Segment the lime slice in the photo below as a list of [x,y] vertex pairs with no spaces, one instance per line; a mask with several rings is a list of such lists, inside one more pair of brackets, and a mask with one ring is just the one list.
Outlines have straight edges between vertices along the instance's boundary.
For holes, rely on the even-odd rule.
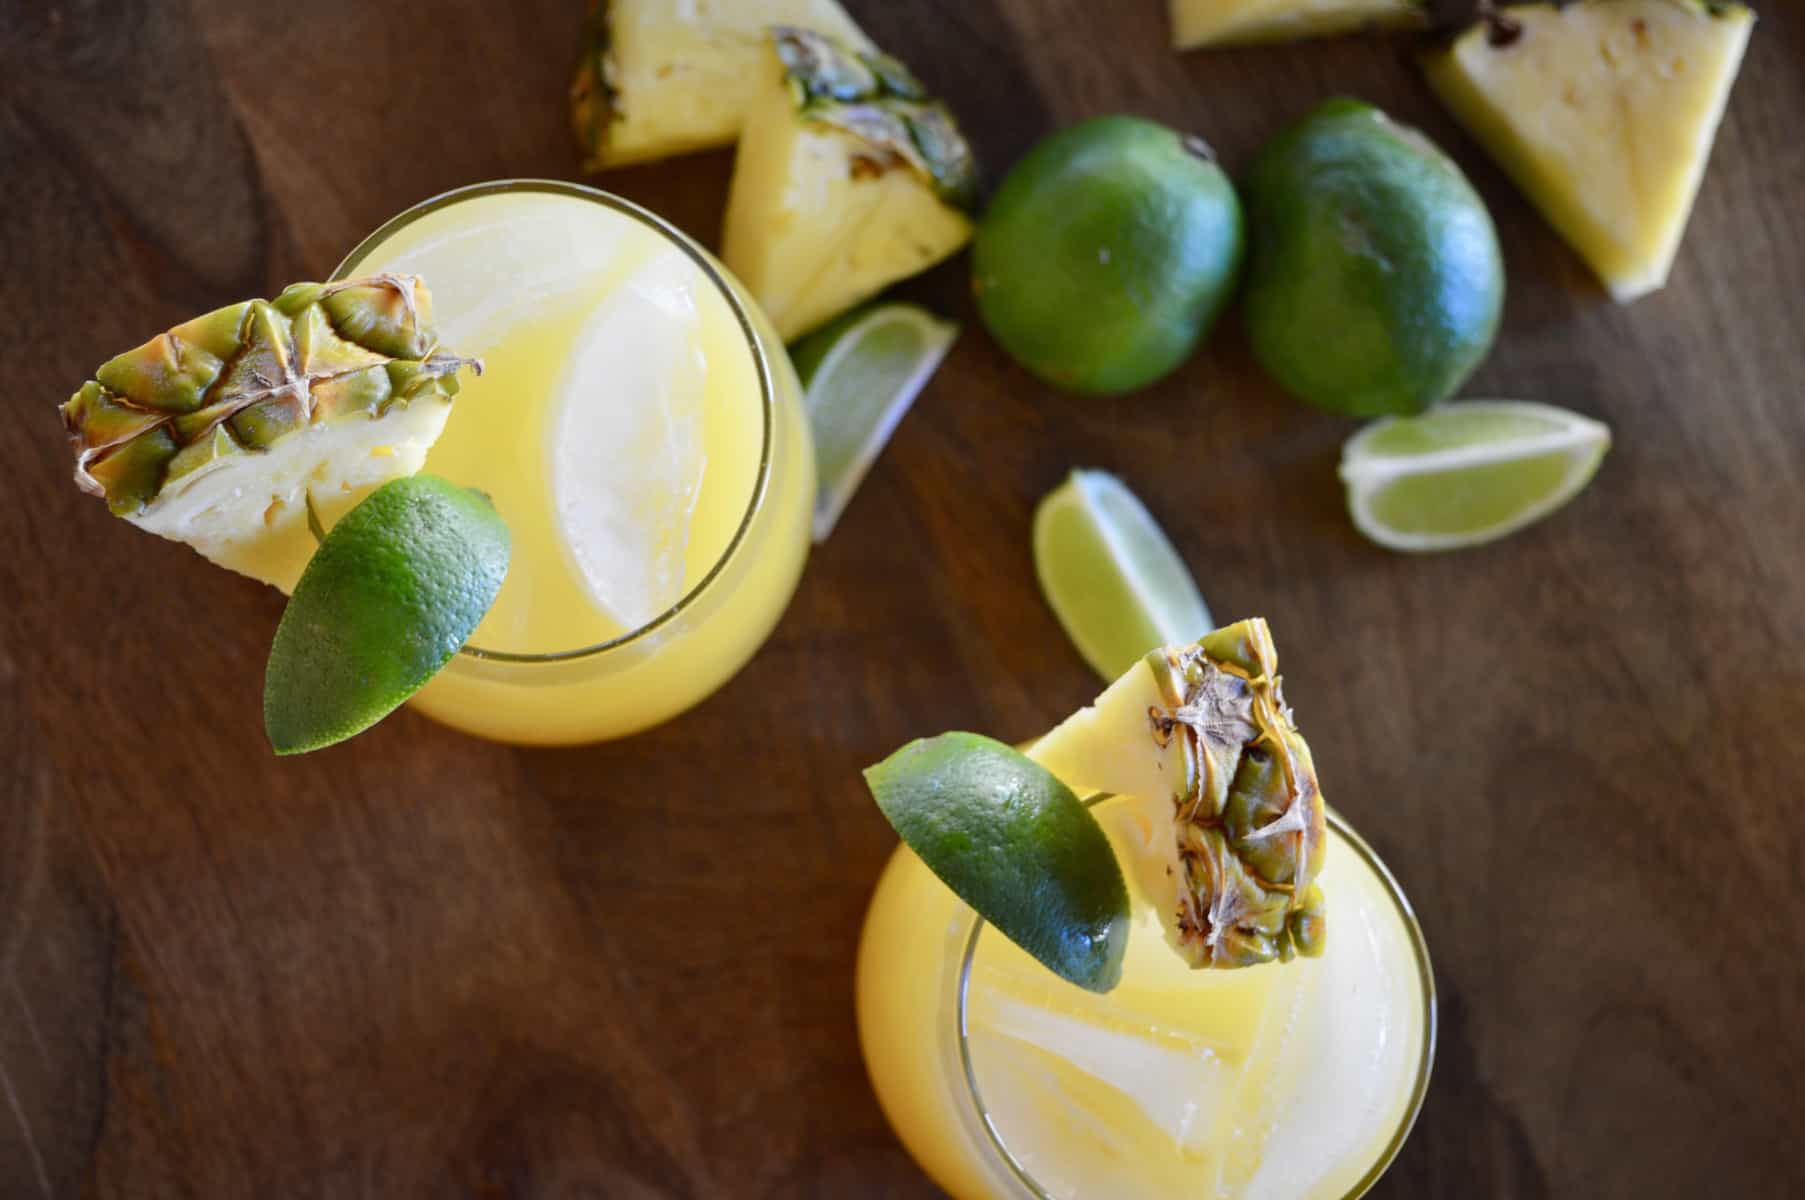
[[1214,625],[1197,587],[1179,555],[1149,512],[1118,478],[1100,471],[1075,469],[1066,482],[1043,499],[1035,514],[1032,537],[1036,570],[1046,599],[1082,656],[1106,681],[1118,678],[1148,652],[1160,646],[1195,642]]
[[1129,927],[1128,896],[1120,867],[1100,825],[1072,792],[1051,773],[1007,745],[970,733],[948,733],[936,738],[914,741],[864,773],[879,808],[912,850],[951,889],[989,923],[1062,978],[1091,991],[1108,992],[1119,980]]
[[813,430],[820,487],[813,519],[813,539],[818,543],[826,539],[870,467],[923,387],[944,359],[958,334],[958,327],[912,304],[883,303],[855,312],[802,341],[793,358],[805,386],[805,405]]
[[1611,443],[1610,429],[1596,421],[1547,404],[1507,401],[1470,401],[1446,405],[1420,416],[1379,421],[1352,437],[1344,448],[1340,471],[1352,520],[1362,533],[1383,546],[1403,552],[1434,552],[1479,545],[1502,538],[1556,511],[1580,492],[1593,477]]
[[291,595],[274,640],[266,672],[264,708],[267,734],[277,754],[288,755],[318,749],[360,733],[394,710],[448,663],[492,604],[501,587],[510,559],[510,533],[485,495],[423,473],[389,482],[354,508],[327,533]]

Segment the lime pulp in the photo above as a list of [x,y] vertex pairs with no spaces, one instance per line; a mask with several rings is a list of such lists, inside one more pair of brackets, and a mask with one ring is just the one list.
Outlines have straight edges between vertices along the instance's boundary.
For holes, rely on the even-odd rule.
[[1196,584],[1175,548],[1141,501],[1115,476],[1095,470],[1075,470],[1061,486],[1042,500],[1033,522],[1033,556],[1044,596],[1081,655],[1103,679],[1114,681],[1148,652],[1160,646],[1195,642],[1215,624]]

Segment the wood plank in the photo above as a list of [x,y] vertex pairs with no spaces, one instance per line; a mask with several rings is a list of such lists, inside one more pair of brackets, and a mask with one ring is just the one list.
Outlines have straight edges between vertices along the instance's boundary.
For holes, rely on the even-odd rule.
[[[68,453],[49,410],[103,359],[196,311],[324,273],[372,226],[425,195],[485,177],[575,175],[562,98],[581,14],[576,0],[275,6],[133,3],[0,10],[0,336],[17,434],[0,447],[0,757],[0,1195],[11,1196],[921,1196],[933,1193],[885,1128],[857,1055],[849,980],[863,906],[894,838],[860,790],[856,770],[911,736],[954,726],[1030,736],[1095,690],[1037,594],[1026,546],[1031,506],[1075,464],[1128,475],[1195,566],[1218,614],[1271,617],[1332,798],[1375,841],[1419,903],[1446,1005],[1436,1080],[1418,1131],[1378,1195],[1669,1196],[1803,1193],[1805,922],[1805,823],[1792,799],[1805,775],[1805,405],[1795,299],[1805,292],[1799,197],[1805,194],[1805,12],[1769,2],[1671,288],[1620,310],[1432,99],[1398,41],[1368,39],[1172,56],[1155,0],[866,0],[850,7],[956,106],[996,179],[1005,165],[1060,122],[1130,110],[1199,130],[1237,170],[1279,125],[1330,93],[1358,93],[1428,131],[1466,166],[1496,214],[1512,273],[1506,332],[1472,391],[1566,403],[1611,421],[1619,441],[1596,486],[1564,516],[1493,549],[1426,561],[1390,556],[1360,541],[1345,521],[1332,466],[1348,427],[1284,400],[1253,365],[1232,321],[1177,378],[1116,402],[1057,397],[1023,373],[978,331],[957,265],[906,288],[970,327],[850,509],[764,653],[718,696],[678,723],[617,746],[525,752],[462,739],[406,712],[345,748],[275,763],[252,716],[279,597],[114,521],[68,483]],[[723,153],[618,172],[603,182],[713,241],[731,161]]]

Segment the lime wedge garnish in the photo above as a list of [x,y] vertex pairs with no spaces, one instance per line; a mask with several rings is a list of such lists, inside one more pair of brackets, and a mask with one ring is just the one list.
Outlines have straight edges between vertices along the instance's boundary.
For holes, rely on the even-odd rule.
[[303,753],[352,737],[387,716],[448,663],[493,603],[509,567],[510,532],[485,495],[422,473],[391,481],[356,506],[328,532],[291,594],[272,646],[265,681],[265,729],[277,754]]
[[1041,500],[1032,525],[1035,567],[1046,599],[1084,659],[1106,680],[1115,680],[1148,652],[1162,645],[1193,643],[1213,626],[1212,618],[1184,562],[1146,508],[1118,478],[1100,471],[1074,470],[1065,483]]
[[813,538],[817,543],[825,540],[870,467],[957,337],[959,328],[910,303],[883,303],[855,312],[802,341],[793,358],[805,386],[805,402],[815,441],[819,488],[813,519]]
[[1446,405],[1417,417],[1379,421],[1356,434],[1344,447],[1340,471],[1352,520],[1363,534],[1385,547],[1404,552],[1435,552],[1478,545],[1504,537],[1556,511],[1585,488],[1612,443],[1609,429],[1599,422],[1550,405],[1509,401],[1468,401]]
[[1051,773],[1007,745],[970,733],[952,733],[911,743],[864,773],[877,804],[905,842],[947,886],[989,923],[1061,977],[1090,991],[1107,992],[1119,981],[1129,926],[1128,896],[1120,867],[1100,825],[1074,794]]

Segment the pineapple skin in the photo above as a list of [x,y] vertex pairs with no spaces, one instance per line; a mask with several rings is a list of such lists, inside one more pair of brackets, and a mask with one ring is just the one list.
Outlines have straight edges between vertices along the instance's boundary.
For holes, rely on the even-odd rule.
[[1363,28],[1403,28],[1426,25],[1427,15],[1423,0],[1169,0],[1173,47],[1182,50],[1211,45],[1228,45],[1283,41],[1349,32]]
[[1749,8],[1735,4],[1708,7],[1694,0],[1584,0],[1563,10],[1549,4],[1511,6],[1501,13],[1514,31],[1507,45],[1493,45],[1487,27],[1477,27],[1422,60],[1427,78],[1437,94],[1623,305],[1664,287],[1678,252],[1755,19]]
[[[1312,756],[1280,694],[1276,652],[1265,620],[1254,618],[1209,634],[1194,647],[1167,647],[1136,663],[1088,707],[1080,710],[1029,748],[1028,755],[1078,794],[1113,793],[1128,803],[1117,830],[1129,852],[1122,864],[1130,887],[1159,913],[1169,945],[1194,968],[1237,968],[1321,953],[1324,931],[1323,893],[1315,886],[1326,844],[1326,811]],[[1212,677],[1227,688],[1200,686]],[[1247,690],[1260,694],[1247,710]]]
[[[723,261],[755,297],[786,344],[820,326],[897,281],[930,268],[963,248],[975,231],[971,220],[959,205],[972,195],[972,170],[968,155],[954,154],[924,165],[859,135],[860,121],[845,116],[865,111],[886,116],[880,105],[820,96],[796,80],[777,54],[767,49],[759,98],[750,112],[740,141],[723,234]],[[903,112],[919,110],[945,117],[937,105],[925,98],[895,101]],[[906,88],[913,81],[894,60],[882,60],[886,70]],[[943,126],[964,150],[963,142],[948,118]],[[952,167],[936,177],[933,170],[950,162]],[[796,31],[774,31],[774,36],[789,36]]]
[[309,496],[331,510],[391,479],[416,472],[445,424],[458,389],[457,371],[474,363],[442,352],[431,323],[431,295],[418,277],[382,275],[330,284],[295,284],[272,301],[250,300],[195,318],[104,364],[60,409],[73,451],[77,486],[104,499],[114,514],[150,533],[187,544],[218,564],[289,591],[315,547],[305,516]]
[[775,25],[793,25],[816,30],[864,51],[875,47],[835,0],[592,0],[583,53],[571,91],[572,124],[585,153],[585,169],[593,171],[727,146],[738,137],[762,76],[765,28]]

